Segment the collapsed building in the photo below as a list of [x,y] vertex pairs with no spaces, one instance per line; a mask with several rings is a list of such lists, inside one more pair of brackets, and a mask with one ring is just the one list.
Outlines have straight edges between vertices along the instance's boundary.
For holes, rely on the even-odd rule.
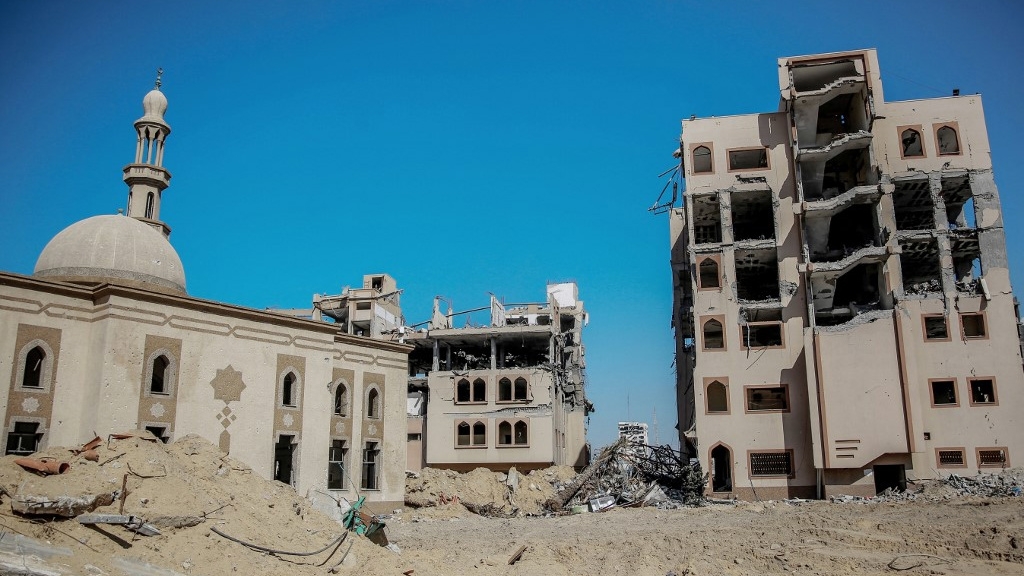
[[[546,302],[504,305],[492,296],[488,307],[456,313],[441,310],[441,298],[435,298],[433,314],[427,328],[405,333],[403,341],[414,346],[409,358],[409,463],[411,470],[424,466],[464,471],[482,467],[507,471],[513,465],[522,472],[556,465],[585,466],[590,459],[586,438],[586,416],[594,409],[585,394],[585,353],[581,332],[589,319],[574,282],[548,284]],[[487,323],[474,326],[470,314],[487,311]],[[465,327],[453,327],[453,318],[465,316]]]
[[678,157],[685,186],[681,204],[669,203],[680,441],[710,473],[709,493],[742,498],[819,497],[836,494],[870,495],[887,488],[904,488],[908,479],[1005,467],[1024,447],[1024,386],[1015,299],[1011,291],[1002,218],[979,94],[887,103],[874,49],[779,59],[780,106],[777,112],[684,120]]

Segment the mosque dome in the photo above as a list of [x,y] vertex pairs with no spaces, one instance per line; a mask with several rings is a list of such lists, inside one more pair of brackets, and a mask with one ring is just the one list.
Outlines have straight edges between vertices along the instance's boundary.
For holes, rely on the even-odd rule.
[[155,120],[163,122],[163,116],[166,111],[168,106],[168,102],[164,94],[158,89],[153,89],[145,95],[143,102],[144,116],[139,120]]
[[180,257],[162,233],[137,219],[120,215],[100,215],[79,221],[62,230],[46,245],[36,263],[34,276],[59,281],[78,283],[109,283],[136,287],[168,293],[185,294],[185,276]]

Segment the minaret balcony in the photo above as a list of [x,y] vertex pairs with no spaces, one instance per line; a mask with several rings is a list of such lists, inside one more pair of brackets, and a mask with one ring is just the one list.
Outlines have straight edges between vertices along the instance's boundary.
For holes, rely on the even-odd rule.
[[163,189],[169,186],[169,182],[171,178],[171,173],[163,168],[147,164],[128,164],[123,171],[124,175],[123,180],[130,185],[134,183],[142,183],[151,185]]

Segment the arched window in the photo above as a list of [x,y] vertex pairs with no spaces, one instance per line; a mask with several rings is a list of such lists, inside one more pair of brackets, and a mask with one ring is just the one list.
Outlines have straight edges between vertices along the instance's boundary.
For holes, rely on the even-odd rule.
[[42,388],[42,376],[46,354],[42,347],[36,346],[27,353],[26,358],[22,383],[22,387],[33,388]]
[[722,382],[715,380],[708,385],[706,393],[707,399],[707,413],[725,413],[729,411],[728,405],[727,388]]
[[167,394],[168,392],[166,384],[169,374],[170,363],[166,356],[160,354],[153,362],[151,379],[150,384],[150,392],[154,394]]
[[335,391],[334,398],[334,414],[340,416],[348,416],[348,411],[347,388],[343,383],[339,383]]
[[466,379],[462,379],[457,382],[456,398],[456,402],[471,402],[471,395],[470,382]]
[[952,127],[948,126],[942,126],[937,130],[936,134],[938,142],[939,155],[955,155],[960,153],[960,147],[956,130]]
[[512,382],[507,378],[500,378],[498,386],[498,401],[510,401],[513,399],[512,390]]
[[696,174],[699,173],[708,173],[712,172],[712,158],[710,149],[707,147],[702,145],[694,148],[692,152],[692,172]]
[[718,262],[713,258],[709,257],[702,260],[699,265],[698,269],[699,289],[719,288],[720,284],[719,267]]
[[472,388],[472,402],[486,402],[486,384],[484,380],[479,378],[474,380]]
[[710,465],[712,478],[712,490],[715,492],[731,492],[733,487],[732,478],[732,459],[731,450],[725,445],[719,444],[713,448],[710,452],[711,461]]
[[481,446],[486,445],[486,424],[482,422],[476,422],[473,426],[473,431],[472,444],[476,446]]
[[282,395],[282,405],[291,407],[295,405],[295,390],[296,376],[290,372],[285,375],[283,380]]
[[153,218],[155,197],[154,193],[150,192],[147,195],[145,214],[145,218]]
[[514,393],[514,400],[528,400],[528,383],[524,378],[520,377],[515,380]]
[[703,324],[703,347],[706,349],[724,349],[724,334],[721,322],[715,319],[710,319]]
[[528,445],[528,424],[524,421],[517,421],[514,426],[514,445]]
[[379,392],[375,389],[371,389],[368,394],[367,403],[367,408],[366,413],[368,418],[374,418],[372,419],[380,418],[380,405]]
[[919,157],[924,155],[921,134],[916,129],[906,129],[901,134],[902,153],[903,157]]
[[471,442],[471,426],[466,422],[460,422],[457,426],[457,439],[456,446],[469,446]]
[[512,430],[512,424],[506,421],[504,421],[498,424],[498,445],[512,445],[513,441]]

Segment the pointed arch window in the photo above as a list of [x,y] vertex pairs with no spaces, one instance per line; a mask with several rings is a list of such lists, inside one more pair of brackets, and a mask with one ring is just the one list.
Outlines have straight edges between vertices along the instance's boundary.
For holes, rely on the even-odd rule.
[[947,124],[940,127],[936,130],[937,147],[940,155],[958,155],[961,153],[958,135],[956,128],[953,125]]
[[22,386],[28,388],[42,388],[43,381],[42,376],[47,353],[39,346],[35,346],[27,354],[24,368],[24,372],[22,380]]
[[472,446],[482,446],[486,445],[486,424],[483,422],[476,422],[473,426]]
[[528,445],[528,424],[524,421],[517,421],[514,426],[514,434],[513,441],[515,445],[522,446]]
[[706,393],[707,405],[707,413],[714,414],[728,413],[729,411],[727,386],[722,382],[716,379],[707,385]]
[[460,422],[457,424],[456,437],[456,446],[471,446],[471,428],[468,422]]
[[470,382],[466,379],[460,379],[457,384],[456,391],[456,403],[466,403],[471,401],[471,389]]
[[498,400],[503,402],[512,401],[513,397],[512,383],[510,379],[504,377],[499,380],[498,389]]
[[704,145],[699,145],[692,149],[692,173],[696,174],[713,172],[712,154],[710,148]]
[[339,383],[335,389],[334,398],[334,414],[340,416],[348,416],[348,399],[347,395],[348,393],[347,388],[344,383]]
[[145,214],[145,218],[151,219],[153,218],[155,202],[155,194],[151,192],[147,194]]
[[150,392],[154,394],[169,394],[168,385],[169,381],[170,361],[166,356],[161,354],[154,359],[152,367],[152,372],[150,380]]
[[528,381],[524,378],[520,377],[515,379],[514,388],[514,400],[519,401],[528,401],[529,392]]
[[376,419],[380,418],[380,396],[377,389],[375,387],[369,391],[367,399],[367,418]]
[[291,371],[285,375],[282,385],[282,406],[295,407],[296,387],[297,378]]
[[724,334],[722,322],[719,319],[713,318],[704,322],[703,327],[703,348],[706,350],[725,349]]
[[698,289],[704,290],[709,289],[716,289],[720,288],[720,270],[718,257],[712,256],[708,256],[701,260],[698,266],[698,280],[699,284]]
[[914,157],[924,157],[923,142],[919,129],[909,128],[902,131],[900,135],[902,156],[905,158]]
[[482,379],[478,378],[473,382],[472,391],[472,402],[486,402],[486,382]]
[[501,421],[498,426],[498,446],[509,446],[513,444],[513,434],[512,423],[505,421]]

